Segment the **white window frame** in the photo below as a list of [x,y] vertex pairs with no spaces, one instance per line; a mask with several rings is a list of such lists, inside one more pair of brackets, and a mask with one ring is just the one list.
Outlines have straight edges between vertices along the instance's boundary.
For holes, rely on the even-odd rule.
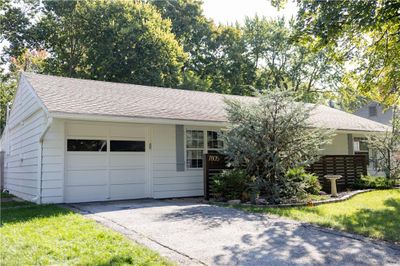
[[[196,168],[188,167],[187,162],[187,151],[190,150],[201,150],[203,151],[203,155],[209,153],[207,152],[211,150],[214,151],[219,151],[223,149],[224,148],[218,149],[208,149],[208,137],[207,132],[210,131],[218,132],[222,132],[224,131],[220,128],[216,128],[206,127],[208,128],[200,127],[184,127],[184,150],[185,166],[185,170],[188,171],[202,171],[204,166],[200,168]],[[203,131],[203,147],[201,148],[187,148],[187,132],[188,130],[199,131]]]
[[[109,152],[110,146],[110,140],[106,137],[91,137],[85,136],[81,137],[73,136],[66,136],[65,141],[65,151],[66,153],[81,154],[88,154],[92,153],[105,154]],[[76,139],[89,140],[106,140],[106,143],[107,147],[106,151],[68,151],[68,140],[78,140]]]
[[369,149],[361,149],[361,142],[367,142],[367,138],[363,137],[355,137],[354,136],[353,141],[354,152],[369,152]]

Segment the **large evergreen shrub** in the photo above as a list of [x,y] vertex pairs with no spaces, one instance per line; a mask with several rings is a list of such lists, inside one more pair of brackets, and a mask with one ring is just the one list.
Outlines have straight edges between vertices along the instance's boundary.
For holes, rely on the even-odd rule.
[[315,128],[310,124],[311,113],[314,109],[314,105],[298,102],[290,91],[280,91],[276,90],[265,93],[252,103],[245,103],[235,100],[226,100],[226,109],[230,125],[224,135],[226,146],[225,152],[235,168],[244,169],[248,176],[254,176],[260,185],[259,190],[266,195],[268,200],[276,203],[283,194],[287,197],[295,196],[296,189],[289,189],[290,185],[285,176],[289,169],[306,166],[317,160],[324,145],[329,142],[333,132],[327,129]]

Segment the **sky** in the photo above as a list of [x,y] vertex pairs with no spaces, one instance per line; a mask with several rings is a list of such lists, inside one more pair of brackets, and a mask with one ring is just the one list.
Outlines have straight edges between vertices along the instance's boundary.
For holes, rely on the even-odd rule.
[[297,11],[297,7],[295,3],[289,0],[284,9],[279,11],[275,8],[271,6],[269,0],[203,0],[204,3],[203,6],[205,16],[212,19],[217,23],[226,24],[231,24],[236,22],[243,23],[246,16],[250,17],[254,17],[256,14],[260,16],[264,16],[272,19],[283,16],[288,19],[295,15]]

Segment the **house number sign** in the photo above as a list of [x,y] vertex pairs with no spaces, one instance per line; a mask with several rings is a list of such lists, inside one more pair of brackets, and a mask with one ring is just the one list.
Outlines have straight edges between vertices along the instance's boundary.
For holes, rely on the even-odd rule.
[[220,156],[216,155],[211,155],[208,157],[208,161],[213,162],[219,162],[220,160]]

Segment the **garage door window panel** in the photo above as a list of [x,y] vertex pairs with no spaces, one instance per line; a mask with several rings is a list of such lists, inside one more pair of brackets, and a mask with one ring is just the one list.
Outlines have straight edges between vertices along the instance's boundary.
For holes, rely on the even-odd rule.
[[113,152],[145,152],[145,141],[137,141],[117,140],[111,140],[110,143],[110,151]]
[[106,152],[107,150],[107,142],[106,140],[102,140],[82,139],[68,139],[67,142],[67,151],[70,152]]

